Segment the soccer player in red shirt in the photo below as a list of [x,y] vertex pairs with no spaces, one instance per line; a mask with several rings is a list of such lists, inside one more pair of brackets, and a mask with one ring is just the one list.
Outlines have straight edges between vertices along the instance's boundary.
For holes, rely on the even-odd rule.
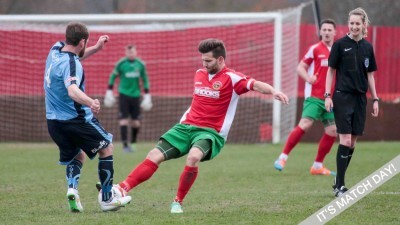
[[300,77],[306,82],[302,117],[298,125],[291,132],[279,157],[274,164],[275,169],[282,171],[288,159],[288,156],[301,139],[304,134],[311,128],[315,120],[320,120],[324,125],[325,132],[320,140],[316,157],[310,171],[311,175],[336,175],[336,173],[324,167],[323,164],[325,157],[330,151],[336,139],[336,127],[333,112],[327,112],[325,109],[325,97],[324,99],[326,77],[328,69],[328,59],[331,47],[333,45],[336,25],[334,21],[330,19],[326,19],[321,22],[320,34],[322,40],[311,46],[299,64],[297,70]]
[[200,162],[210,160],[217,156],[224,145],[236,111],[239,96],[249,91],[256,91],[263,94],[272,94],[275,99],[280,101],[285,104],[288,104],[288,97],[283,93],[274,89],[271,85],[254,79],[234,70],[227,68],[225,64],[226,52],[224,44],[221,40],[215,39],[207,39],[200,42],[198,49],[200,53],[204,68],[196,71],[193,82],[194,86],[193,99],[191,105],[184,114],[179,123],[162,135],[157,144],[148,154],[145,160],[140,163],[119,185],[128,192],[139,184],[149,179],[156,171],[162,162],[187,155],[186,164],[180,177],[176,196],[171,206],[171,213],[182,213],[182,202],[196,179],[198,172],[198,167]]

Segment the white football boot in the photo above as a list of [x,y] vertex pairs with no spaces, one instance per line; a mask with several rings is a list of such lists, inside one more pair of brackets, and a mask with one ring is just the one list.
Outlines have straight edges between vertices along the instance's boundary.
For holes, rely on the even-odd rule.
[[77,190],[73,188],[68,188],[67,195],[67,203],[68,201],[69,208],[71,212],[83,212],[83,208],[81,204],[79,195]]
[[[105,212],[108,211],[114,211],[118,210],[122,207],[127,206],[125,205],[129,204],[132,199],[131,196],[128,196],[126,191],[125,191],[117,185],[114,185],[114,186],[111,191],[112,193],[112,197],[106,202],[107,201],[102,201],[102,193],[100,190],[99,193],[98,199],[100,206],[101,210]],[[96,187],[101,190],[101,186],[98,184],[96,184]],[[121,191],[121,193],[116,193],[116,191]]]
[[118,210],[131,202],[131,196],[119,197],[113,196],[109,201],[105,202],[106,201],[101,201],[100,203],[100,207],[102,211],[106,212],[107,211],[114,211]]

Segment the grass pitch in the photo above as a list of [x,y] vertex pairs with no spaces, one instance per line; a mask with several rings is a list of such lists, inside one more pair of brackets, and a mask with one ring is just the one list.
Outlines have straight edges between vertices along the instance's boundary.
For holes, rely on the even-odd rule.
[[[308,144],[300,143],[293,151],[283,172],[276,171],[273,167],[273,163],[282,149],[282,145],[259,144],[249,145],[226,145],[221,154],[212,161],[201,163],[199,169],[199,176],[185,200],[183,214],[173,215],[169,213],[169,205],[176,193],[177,183],[185,162],[185,157],[163,163],[151,179],[130,192],[134,202],[117,212],[102,213],[97,202],[97,193],[94,186],[98,179],[97,172],[97,159],[85,162],[79,186],[84,212],[80,214],[74,214],[67,211],[66,194],[65,167],[58,165],[58,150],[54,143],[0,143],[0,224],[129,224],[188,224],[192,225],[201,224],[298,224],[334,199],[331,186],[334,177],[309,175],[309,169],[314,159],[317,147],[316,143]],[[333,219],[327,224],[400,224],[400,177],[396,176]],[[355,153],[347,173],[346,184],[350,188],[395,157],[400,153],[400,142],[361,142],[357,144]],[[132,154],[122,153],[121,145],[116,144],[114,159],[115,174],[114,179],[116,183],[122,180],[146,155],[153,144],[138,144],[139,151]],[[325,160],[325,167],[335,170],[336,144]]]

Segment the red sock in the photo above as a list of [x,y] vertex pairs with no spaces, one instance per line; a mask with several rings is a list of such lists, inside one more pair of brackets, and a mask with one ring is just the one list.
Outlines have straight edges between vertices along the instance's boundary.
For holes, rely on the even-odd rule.
[[289,155],[292,150],[297,144],[301,139],[302,137],[305,133],[305,131],[298,126],[296,126],[292,131],[289,136],[284,147],[283,152],[284,154]]
[[146,159],[143,161],[128,175],[126,179],[119,184],[121,188],[128,192],[133,188],[139,184],[147,180],[155,173],[158,168],[158,165],[150,160]]
[[316,162],[320,162],[322,163],[324,161],[325,157],[330,151],[336,139],[336,137],[334,136],[330,136],[325,133],[324,134],[320,140],[318,150],[317,155],[315,159]]
[[176,197],[175,196],[175,201],[182,202],[188,192],[195,181],[197,177],[198,171],[198,167],[194,167],[186,166],[185,167],[180,177],[179,184]]

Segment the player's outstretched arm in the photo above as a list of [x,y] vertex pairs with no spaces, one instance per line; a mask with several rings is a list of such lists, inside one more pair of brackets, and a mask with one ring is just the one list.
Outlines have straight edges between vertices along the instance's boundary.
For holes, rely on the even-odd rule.
[[109,40],[109,36],[107,35],[103,35],[101,36],[100,36],[96,44],[93,46],[86,48],[84,55],[80,59],[80,61],[82,61],[84,60],[95,53],[101,50]]
[[280,101],[284,104],[288,104],[289,102],[289,100],[287,96],[283,93],[274,89],[272,86],[266,83],[259,81],[255,81],[254,85],[253,86],[253,90],[259,92],[263,94],[271,94],[273,95],[275,99]]

